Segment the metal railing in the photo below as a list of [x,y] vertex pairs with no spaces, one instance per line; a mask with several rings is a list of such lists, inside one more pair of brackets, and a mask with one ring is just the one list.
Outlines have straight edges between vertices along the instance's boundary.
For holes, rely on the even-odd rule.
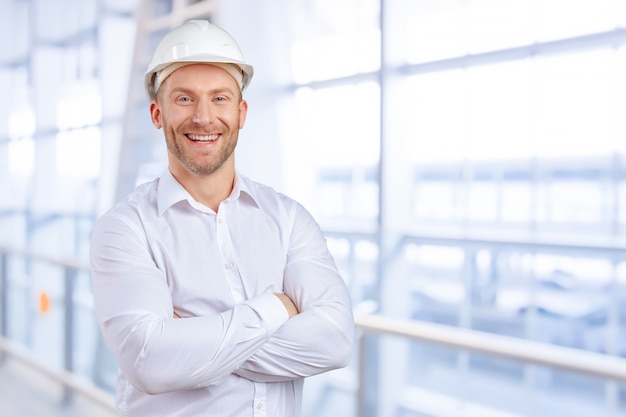
[[509,359],[529,364],[542,365],[620,382],[626,382],[626,359],[582,350],[472,330],[426,322],[399,320],[377,315],[355,315],[355,323],[357,328],[365,332],[399,336],[422,342],[434,343],[460,350],[465,350]]
[[[73,259],[62,259],[30,251],[10,248],[0,247],[0,358],[9,357],[22,363],[61,384],[65,389],[62,402],[66,404],[71,401],[74,393],[78,393],[106,409],[115,410],[112,394],[86,380],[74,374],[74,338],[75,304],[73,295],[77,277],[79,271],[88,271],[88,265]],[[63,323],[63,369],[56,369],[37,360],[28,349],[10,340],[8,329],[8,309],[9,257],[21,258],[31,261],[40,262],[59,267],[64,270]]]
[[32,353],[25,348],[15,343],[4,337],[0,337],[0,353],[18,361],[23,364],[47,377],[48,377],[66,387],[66,392],[63,398],[63,402],[66,403],[74,396],[68,393],[77,393],[108,410],[115,411],[114,399],[112,394],[94,385],[88,381],[78,377],[74,374],[65,370],[57,370],[34,359]]
[[[626,382],[626,360],[622,358],[511,337],[431,323],[396,319],[372,314],[355,314],[355,324],[361,335],[376,335],[397,336],[419,342],[433,343],[442,345],[462,351],[470,351],[505,358],[524,363],[551,367],[620,382]],[[8,262],[9,257],[18,257],[34,261],[49,263],[64,269],[66,295],[73,294],[74,282],[78,271],[88,270],[88,266],[75,260],[60,259],[23,250],[17,250],[0,247],[0,352],[24,363],[57,381],[68,389],[82,394],[102,406],[113,409],[113,396],[108,392],[72,374],[73,340],[74,301],[72,296],[66,296],[64,306],[64,350],[65,370],[55,370],[33,359],[28,350],[8,340],[7,308]],[[366,373],[360,363],[357,390],[357,415],[362,416],[367,414],[364,410],[367,405],[363,388],[367,386],[365,379]],[[361,337],[359,349],[363,354],[366,337]]]

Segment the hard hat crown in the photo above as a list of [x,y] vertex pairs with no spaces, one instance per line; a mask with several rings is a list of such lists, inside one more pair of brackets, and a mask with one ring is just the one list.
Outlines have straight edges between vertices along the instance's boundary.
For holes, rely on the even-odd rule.
[[161,70],[170,64],[183,62],[196,63],[228,63],[237,65],[242,71],[242,89],[246,88],[253,75],[253,67],[245,62],[239,46],[233,37],[223,29],[205,20],[191,20],[173,29],[164,36],[158,44],[155,50],[150,63],[144,76],[144,80],[146,91],[150,99],[154,99],[156,92],[154,88],[155,75]]

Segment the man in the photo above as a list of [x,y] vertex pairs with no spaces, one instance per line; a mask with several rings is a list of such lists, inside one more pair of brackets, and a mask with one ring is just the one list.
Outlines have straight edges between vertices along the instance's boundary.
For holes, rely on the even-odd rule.
[[236,42],[228,33],[206,21],[190,21],[170,31],[159,43],[145,77],[153,125],[163,131],[168,151],[169,169],[159,178],[138,187],[129,197],[99,219],[93,231],[90,254],[96,315],[106,340],[120,367],[116,404],[125,417],[256,416],[299,417],[304,378],[346,365],[350,361],[354,329],[349,296],[317,224],[303,207],[291,199],[249,179],[235,169],[234,150],[249,107],[241,95],[253,75],[253,68],[244,62]]

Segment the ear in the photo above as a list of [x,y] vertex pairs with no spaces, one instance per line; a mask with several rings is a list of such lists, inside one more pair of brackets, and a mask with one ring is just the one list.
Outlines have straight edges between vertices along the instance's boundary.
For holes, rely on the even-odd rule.
[[156,100],[152,100],[150,104],[150,114],[153,125],[158,129],[162,128],[161,115],[161,110],[159,105]]
[[242,99],[240,103],[239,104],[239,129],[242,129],[244,126],[247,114],[248,109],[248,105],[247,101]]

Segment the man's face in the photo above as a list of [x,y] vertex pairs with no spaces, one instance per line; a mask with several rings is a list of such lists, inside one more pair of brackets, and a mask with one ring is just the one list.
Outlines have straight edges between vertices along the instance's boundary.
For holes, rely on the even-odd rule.
[[247,112],[247,103],[242,99],[238,84],[226,71],[215,66],[204,64],[191,64],[176,70],[163,82],[154,101],[150,105],[151,118],[156,128],[162,128],[166,139],[170,168],[174,174],[204,176],[209,176],[226,165],[230,168],[234,168],[234,157],[233,153],[237,143],[239,130],[243,127]]

